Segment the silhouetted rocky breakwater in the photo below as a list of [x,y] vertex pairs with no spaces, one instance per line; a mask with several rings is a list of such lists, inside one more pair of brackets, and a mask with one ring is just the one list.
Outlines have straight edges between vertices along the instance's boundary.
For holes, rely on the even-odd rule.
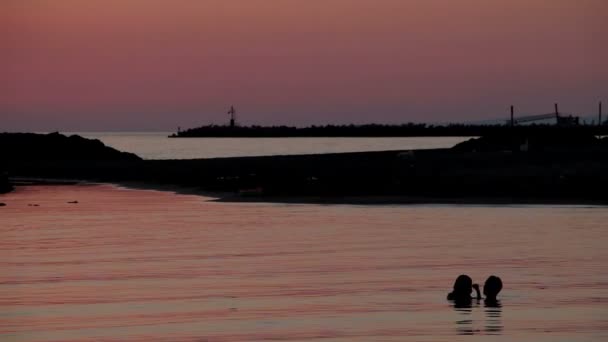
[[279,126],[241,126],[209,125],[183,130],[169,136],[173,138],[222,137],[412,137],[481,136],[498,136],[508,134],[541,134],[563,132],[570,134],[608,135],[608,123],[601,125],[560,126],[555,125],[541,124],[518,126],[513,127],[501,124],[491,125],[467,125],[463,124],[431,125],[420,123],[408,123],[399,125],[366,124],[362,125],[332,125],[301,127]]

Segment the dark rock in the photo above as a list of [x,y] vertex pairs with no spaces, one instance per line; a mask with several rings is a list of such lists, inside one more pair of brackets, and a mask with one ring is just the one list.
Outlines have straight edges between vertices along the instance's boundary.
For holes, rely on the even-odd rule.
[[0,172],[0,194],[5,193],[7,193],[13,190],[13,187],[9,181],[8,176],[9,175],[5,172]]
[[454,146],[452,150],[460,152],[490,152],[513,151],[511,152],[544,151],[562,149],[571,150],[575,149],[596,148],[607,147],[605,139],[598,139],[595,135],[580,131],[570,131],[558,128],[551,129],[547,128],[539,128],[535,130],[527,129],[515,129],[511,132],[504,132],[501,134],[489,135],[467,140]]
[[104,145],[101,141],[83,138],[77,135],[67,136],[57,133],[44,134],[24,133],[0,133],[0,150],[2,153],[0,162],[5,161],[9,162],[12,161],[64,161],[68,160],[75,161],[119,161],[140,160],[140,158],[134,154],[120,151]]
[[0,207],[3,207],[7,205],[5,203],[1,203],[0,201]]

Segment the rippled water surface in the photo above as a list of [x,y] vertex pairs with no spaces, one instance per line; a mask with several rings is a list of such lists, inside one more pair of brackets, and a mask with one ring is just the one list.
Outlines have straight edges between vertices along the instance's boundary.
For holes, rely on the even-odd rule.
[[[22,187],[0,198],[7,206],[0,208],[0,341],[380,341],[449,341],[488,340],[521,341],[608,341],[607,207],[569,206],[460,206],[454,205],[374,206],[229,203],[208,202],[208,198],[153,191],[122,189],[108,185]],[[455,309],[444,299],[455,277],[465,272],[481,283],[490,273],[502,277],[501,307],[485,307],[483,301],[468,308]]]
[[122,151],[132,152],[145,159],[184,159],[273,155],[331,153],[394,150],[425,149],[436,148],[448,148],[468,139],[468,137],[416,137],[394,138],[168,138],[169,132],[150,132],[146,133],[128,132],[83,132],[70,134],[76,134],[93,139],[99,139],[107,145]]

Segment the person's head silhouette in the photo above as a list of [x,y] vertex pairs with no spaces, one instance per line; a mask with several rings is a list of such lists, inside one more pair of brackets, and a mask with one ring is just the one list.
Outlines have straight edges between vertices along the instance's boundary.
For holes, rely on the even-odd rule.
[[461,275],[457,277],[457,278],[454,284],[452,292],[448,294],[448,300],[464,300],[462,299],[471,300],[471,293],[473,288],[472,279],[467,275]]
[[486,300],[496,300],[496,298],[498,294],[501,290],[503,286],[501,279],[498,277],[493,275],[489,277],[488,277],[485,283],[483,288],[483,292],[486,297]]

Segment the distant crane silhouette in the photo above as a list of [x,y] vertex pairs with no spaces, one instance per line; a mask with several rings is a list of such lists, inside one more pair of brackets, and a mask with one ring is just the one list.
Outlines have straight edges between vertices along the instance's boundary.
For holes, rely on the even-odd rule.
[[234,106],[231,106],[229,111],[226,113],[230,115],[230,127],[233,128],[235,127],[236,123],[236,112],[234,108]]
[[514,115],[514,106],[510,107],[511,116],[507,123],[512,126],[516,124],[524,123],[529,122],[540,121],[550,119],[555,119],[557,125],[579,125],[579,118],[572,114],[560,113],[558,107],[557,103],[554,104],[555,109],[554,113],[535,115],[522,116],[515,118]]

